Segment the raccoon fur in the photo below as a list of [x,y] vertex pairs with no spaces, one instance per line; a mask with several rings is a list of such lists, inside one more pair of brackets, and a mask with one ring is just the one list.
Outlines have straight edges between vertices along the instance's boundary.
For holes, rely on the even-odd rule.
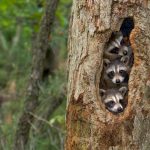
[[102,87],[113,88],[119,87],[123,85],[126,86],[129,78],[130,68],[128,64],[129,62],[129,58],[128,56],[124,56],[124,57],[111,61],[108,59],[104,59],[104,66],[101,80],[102,82]]
[[115,114],[117,114],[123,112],[127,104],[126,94],[128,89],[126,88],[128,87],[123,87],[125,86],[121,87],[118,89],[111,89],[103,90],[105,89],[100,89],[100,94],[102,101],[105,105],[106,109]]

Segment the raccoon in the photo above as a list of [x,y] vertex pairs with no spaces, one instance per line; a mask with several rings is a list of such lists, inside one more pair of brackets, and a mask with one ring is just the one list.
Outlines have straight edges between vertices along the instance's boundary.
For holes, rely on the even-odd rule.
[[104,58],[106,58],[112,60],[119,58],[121,56],[118,55],[120,46],[121,46],[121,41],[123,40],[123,36],[121,32],[114,32],[107,44],[105,48],[104,54]]
[[124,87],[124,86],[118,89],[111,89],[103,90],[105,89],[100,89],[100,95],[102,99],[102,101],[105,105],[106,109],[107,109],[111,112],[115,114],[117,114],[123,112],[127,104],[126,94],[128,89],[126,88],[128,87]]
[[127,56],[126,56],[122,57],[122,58],[111,61],[108,59],[104,59],[104,67],[101,82],[102,80],[102,85],[105,85],[101,87],[105,87],[112,88],[118,87],[122,85],[126,85],[128,81],[130,71],[130,67],[128,65],[129,57]]
[[117,32],[114,37],[110,39],[111,40],[107,43],[107,47],[105,49],[104,54],[104,58],[106,58],[110,60],[114,60],[118,58],[120,58],[124,56],[128,56],[131,57],[132,59],[134,58],[130,56],[132,56],[133,55],[132,50],[130,44],[127,44],[125,41],[121,32]]

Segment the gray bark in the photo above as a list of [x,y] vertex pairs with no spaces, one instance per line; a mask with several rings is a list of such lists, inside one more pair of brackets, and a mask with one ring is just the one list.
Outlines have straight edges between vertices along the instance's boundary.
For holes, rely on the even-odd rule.
[[[66,144],[65,146],[66,150],[111,150],[111,149],[118,150],[150,150],[150,102],[149,104],[150,95],[150,18],[149,1],[139,0],[135,1],[129,0],[124,1],[122,0],[110,0],[106,1],[100,0],[89,0],[87,1],[83,0],[79,1],[75,0],[73,2],[72,13],[70,23],[69,46],[68,68],[69,72],[68,79],[68,99],[66,120],[67,131]],[[105,109],[101,101],[99,94],[99,87],[101,74],[103,66],[103,54],[104,46],[113,31],[118,31],[125,17],[131,17],[134,19],[135,27],[130,36],[131,45],[134,52],[134,64],[132,68],[129,80],[128,105],[123,114],[118,115],[114,115]]]

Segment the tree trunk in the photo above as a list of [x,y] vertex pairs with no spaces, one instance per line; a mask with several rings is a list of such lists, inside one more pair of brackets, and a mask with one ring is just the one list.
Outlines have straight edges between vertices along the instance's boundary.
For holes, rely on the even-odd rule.
[[[150,22],[150,13],[148,1],[140,0],[134,1],[128,0],[124,1],[120,0],[85,0],[80,1],[74,0],[73,3],[71,19],[70,24],[69,45],[68,44],[69,49],[68,68],[69,72],[68,79],[68,98],[66,122],[67,130],[66,144],[65,146],[66,150],[112,150],[110,149],[119,150],[150,150],[150,107],[149,103],[150,97]],[[101,74],[103,66],[103,54],[104,46],[113,31],[118,31],[123,21],[126,17],[132,17],[134,21],[135,26],[130,35],[130,40],[132,48],[134,52],[134,63],[130,75],[129,81],[128,104],[124,112],[119,115],[114,115],[105,109],[101,101],[99,94],[99,87]]]
[[38,100],[40,85],[42,81],[43,75],[44,65],[46,53],[49,45],[48,44],[49,40],[50,32],[54,18],[55,14],[55,11],[59,0],[53,0],[49,1],[47,0],[47,2],[45,14],[42,19],[39,34],[38,32],[36,43],[34,44],[33,51],[32,71],[27,91],[25,103],[25,107],[23,112],[21,116],[19,121],[18,126],[16,133],[14,144],[14,150],[24,150],[28,140],[30,129],[31,125],[33,121],[33,117],[32,114],[36,109],[39,103]]

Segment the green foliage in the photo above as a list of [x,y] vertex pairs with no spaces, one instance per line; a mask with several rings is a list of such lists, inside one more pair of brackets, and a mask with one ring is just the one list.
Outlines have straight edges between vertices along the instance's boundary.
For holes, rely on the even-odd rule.
[[[23,109],[26,90],[31,69],[32,50],[32,46],[36,35],[39,29],[41,17],[43,15],[45,2],[44,0],[0,0],[0,21],[0,52],[0,94],[10,95],[15,93],[15,97],[10,98],[2,103],[2,106],[0,103],[0,149],[5,150],[11,150],[13,144],[14,136],[17,125],[18,119]],[[52,32],[50,44],[55,53],[58,57],[58,68],[53,76],[49,76],[49,78],[40,88],[40,105],[35,115],[41,117],[48,109],[51,103],[55,99],[57,99],[64,89],[66,82],[65,64],[67,53],[67,48],[68,24],[71,4],[71,0],[60,0],[60,2],[56,14],[56,18]],[[63,143],[65,132],[65,113],[66,97],[64,97],[64,101],[53,114],[52,113],[44,123],[43,132],[39,133],[38,129],[34,128],[34,123],[30,134],[30,141],[28,146],[28,150],[59,150],[63,149]]]

